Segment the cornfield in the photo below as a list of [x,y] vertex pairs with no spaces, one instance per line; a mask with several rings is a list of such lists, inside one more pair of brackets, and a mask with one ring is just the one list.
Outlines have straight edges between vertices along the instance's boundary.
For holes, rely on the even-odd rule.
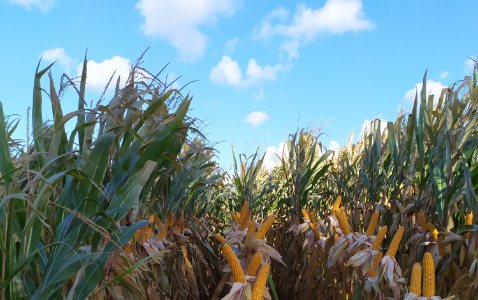
[[[411,299],[478,299],[478,236],[477,232],[478,154],[478,91],[475,72],[435,96],[427,96],[425,72],[422,90],[417,93],[411,113],[400,111],[396,120],[381,128],[380,120],[375,120],[357,143],[350,142],[340,151],[328,151],[321,143],[322,130],[305,128],[290,135],[279,166],[268,172],[263,166],[264,155],[234,155],[234,172],[224,172],[215,160],[215,150],[200,130],[201,122],[188,113],[192,97],[173,88],[142,67],[142,56],[133,66],[124,87],[117,81],[110,102],[86,103],[87,59],[85,55],[82,76],[76,80],[63,76],[59,86],[55,86],[50,65],[35,72],[32,108],[28,118],[29,133],[25,141],[12,138],[20,120],[6,116],[0,101],[0,209],[1,299]],[[69,88],[77,95],[78,107],[74,112],[63,112],[61,102]],[[45,98],[51,102],[52,121],[45,121],[41,105]],[[42,83],[48,74],[49,89],[42,88]]]

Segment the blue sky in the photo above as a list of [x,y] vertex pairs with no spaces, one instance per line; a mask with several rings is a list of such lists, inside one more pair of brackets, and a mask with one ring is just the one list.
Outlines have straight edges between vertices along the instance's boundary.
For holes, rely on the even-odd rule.
[[[179,85],[195,80],[185,91],[194,95],[191,114],[206,121],[204,131],[211,142],[217,142],[218,157],[225,168],[232,163],[231,142],[236,153],[253,153],[258,146],[263,151],[268,150],[269,162],[282,141],[299,128],[326,124],[321,139],[325,147],[344,146],[353,131],[358,137],[366,122],[376,117],[389,121],[395,120],[399,106],[409,111],[412,106],[408,96],[422,80],[424,72],[428,69],[429,88],[432,94],[472,73],[472,65],[468,57],[478,56],[478,42],[476,38],[478,1],[375,1],[339,0],[295,2],[291,1],[187,0],[166,1],[161,0],[120,1],[0,0],[0,97],[6,114],[17,114],[23,119],[15,137],[25,139],[27,106],[31,106],[34,71],[41,55],[43,68],[51,61],[59,60],[53,68],[53,77],[58,85],[62,72],[75,77],[88,47],[87,100],[97,101],[104,85],[115,69],[123,78],[129,67],[148,46],[143,65],[154,73],[170,63],[165,72],[172,77],[182,76]],[[77,104],[77,98],[72,94],[61,99],[65,111],[72,111]],[[44,97],[45,112],[52,110]]]

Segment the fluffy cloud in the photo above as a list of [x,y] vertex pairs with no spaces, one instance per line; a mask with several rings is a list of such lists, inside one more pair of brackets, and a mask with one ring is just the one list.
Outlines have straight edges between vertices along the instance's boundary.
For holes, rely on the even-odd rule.
[[173,1],[163,0],[140,0],[135,7],[144,18],[144,23],[142,26],[143,33],[150,36],[159,37],[178,49],[183,60],[188,61],[196,61],[203,53],[206,47],[207,41],[207,37],[197,28],[204,24],[214,24],[219,16],[231,16],[235,11],[233,0],[197,0],[193,1],[185,0],[177,0]]
[[442,72],[439,76],[439,78],[444,79],[445,77],[446,79],[449,73],[447,70],[446,72]]
[[281,159],[279,158],[283,158],[288,156],[288,151],[287,147],[286,142],[281,142],[277,148],[273,146],[268,147],[264,155],[263,167],[268,170],[272,170],[275,167],[280,165],[281,163]]
[[248,114],[244,121],[246,123],[248,123],[255,127],[257,127],[265,122],[270,119],[270,116],[263,112],[258,111]]
[[269,66],[267,65],[263,67],[257,64],[256,59],[250,59],[248,65],[245,78],[237,62],[233,60],[228,56],[223,56],[221,61],[216,66],[212,68],[210,75],[211,82],[217,84],[228,84],[236,87],[243,86],[247,86],[258,83],[262,81],[273,81],[277,79],[277,75],[281,72],[284,72],[286,68],[280,63],[273,66]]
[[54,7],[56,3],[56,0],[10,0],[11,3],[14,3],[22,6],[29,10],[30,10],[35,7],[36,7],[40,10],[45,13]]
[[64,48],[57,48],[53,49],[49,49],[42,52],[41,56],[44,60],[48,62],[52,62],[56,61],[64,68],[65,72],[69,74],[70,73],[72,68],[77,62],[66,54]]
[[[447,86],[445,86],[440,82],[436,82],[432,80],[428,80],[426,81],[426,85],[427,99],[429,95],[434,95],[434,102],[437,103],[439,98],[441,94],[442,89],[447,88]],[[415,96],[417,93],[419,101],[420,99],[420,94],[423,84],[420,82],[415,85],[415,87],[407,91],[404,96],[403,99],[409,101],[413,103],[415,99]]]
[[226,42],[225,47],[225,51],[228,53],[233,53],[235,50],[235,48],[239,41],[239,38],[235,37]]
[[369,133],[370,135],[372,126],[375,128],[378,126],[378,122],[380,122],[380,130],[382,134],[387,126],[387,122],[385,120],[381,119],[375,119],[371,121],[369,119],[365,119],[365,120],[362,125],[361,130],[359,136],[361,140],[364,136],[364,135],[366,131],[368,135]]
[[253,32],[253,38],[258,39],[268,38],[275,35],[285,37],[285,41],[281,44],[280,49],[287,52],[290,58],[295,58],[299,57],[298,50],[301,46],[310,42],[317,36],[321,34],[341,34],[351,30],[356,32],[371,29],[375,26],[370,20],[365,17],[361,0],[327,0],[323,7],[315,9],[308,8],[305,4],[298,4],[292,20],[289,24],[282,23],[274,24],[271,21],[272,17],[281,20],[285,20],[288,15],[288,11],[281,9],[272,11]]
[[[130,60],[119,56],[114,56],[113,58],[105,60],[99,63],[89,59],[87,66],[87,87],[97,92],[103,92],[109,80],[115,71],[116,71],[115,75],[110,85],[110,87],[115,85],[117,80],[118,76],[121,76],[120,85],[124,85],[129,76],[130,66]],[[83,62],[77,67],[77,73],[79,77],[82,74]]]

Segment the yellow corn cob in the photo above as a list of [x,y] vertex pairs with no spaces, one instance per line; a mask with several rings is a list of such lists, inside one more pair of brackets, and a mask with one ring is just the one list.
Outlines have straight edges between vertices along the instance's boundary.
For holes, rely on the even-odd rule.
[[240,211],[240,216],[238,220],[238,224],[241,224],[243,220],[243,219],[246,215],[246,214],[249,209],[249,202],[247,201],[245,201]]
[[179,233],[183,232],[185,227],[184,220],[182,217],[179,221],[179,224],[177,229],[176,232]]
[[436,242],[438,242],[438,232],[436,228],[431,232],[433,237]]
[[239,231],[242,231],[246,229],[249,223],[249,221],[252,215],[252,210],[248,210],[245,214],[245,216],[246,217],[242,218],[242,221],[239,226]]
[[310,220],[310,218],[308,212],[304,209],[302,209],[302,213],[303,217]]
[[339,238],[338,234],[334,234],[334,244]]
[[224,244],[222,248],[224,254],[228,263],[234,278],[234,281],[244,283],[245,281],[245,276],[241,266],[237,258],[229,244]]
[[335,216],[335,212],[339,209],[341,202],[341,196],[339,196],[337,197],[332,209],[331,214]]
[[240,213],[238,212],[235,213],[236,215],[238,221],[240,218]]
[[374,233],[377,222],[378,222],[379,212],[380,211],[376,210],[373,215],[369,224],[368,228],[366,232],[366,236],[368,237],[373,235]]
[[148,226],[146,226],[142,228],[142,243],[144,243],[145,242],[147,238],[151,238],[152,236],[152,228]]
[[336,215],[338,222],[343,234],[347,236],[350,232],[350,227],[346,218],[346,216],[344,212],[340,212],[338,211]]
[[237,225],[238,219],[236,215],[235,212],[231,211],[230,210],[230,214],[235,224],[236,223]]
[[165,224],[161,230],[159,235],[158,237],[158,241],[162,241],[166,235],[167,232],[169,227],[169,224]]
[[435,226],[431,223],[427,223],[426,226],[426,230],[432,233],[436,230]]
[[149,220],[152,224],[149,225],[153,225],[154,221],[154,215],[152,215],[148,218],[148,222]]
[[315,224],[310,224],[310,227],[312,231],[313,231],[315,236],[317,240],[322,238],[320,231],[313,225]]
[[309,214],[310,219],[310,223],[314,225],[314,226],[318,226],[316,224],[316,222],[315,218],[313,214]]
[[254,221],[252,219],[249,223],[247,234],[249,236],[253,237],[255,233],[256,229],[256,225]]
[[173,225],[174,217],[173,218],[173,214],[174,213],[170,212],[168,214],[168,225],[171,226]]
[[134,240],[136,243],[139,242],[142,232],[141,228],[140,230],[139,228],[134,235]]
[[262,260],[262,253],[258,252],[256,252],[253,257],[247,269],[246,276],[255,276]]
[[222,244],[223,243],[227,240],[219,234],[215,234],[214,236],[218,242]]
[[423,261],[423,296],[427,297],[431,297],[435,295],[435,271],[433,259],[431,254],[427,252],[424,256]]
[[237,230],[237,226],[233,225],[232,227],[235,232]]
[[270,265],[266,263],[267,264],[263,264],[259,271],[258,275],[255,280],[253,285],[252,296],[252,300],[261,300],[262,298],[265,287],[269,273],[270,269]]
[[427,223],[423,214],[424,213],[419,212],[418,214],[417,212],[417,219],[419,224],[425,232],[426,230],[427,232]]
[[[472,224],[473,214],[474,213],[468,213],[465,220],[465,225],[470,225]],[[470,234],[469,235],[469,231],[462,236],[466,239],[468,239]]]
[[413,265],[411,278],[410,283],[410,293],[413,293],[417,295],[417,296],[421,296],[421,277],[422,269],[421,265],[418,262]]
[[387,226],[385,226],[380,229],[380,230],[371,246],[372,250],[377,251],[379,248],[387,232]]
[[272,214],[264,221],[258,231],[254,237],[254,239],[264,239],[265,235],[270,228],[274,222],[277,216],[274,214]]
[[163,223],[162,222],[157,215],[154,215],[154,222],[156,226],[161,226]]
[[383,252],[378,252],[375,256],[374,258],[372,267],[369,269],[368,274],[369,277],[375,277],[377,275],[375,271],[375,270],[378,266],[383,257]]
[[386,255],[391,256],[389,257],[394,257],[398,249],[400,243],[403,236],[404,231],[404,227],[400,227],[395,234],[390,245],[389,250],[388,250]]
[[124,249],[123,249],[126,254],[130,255],[132,252],[131,247],[129,243],[127,243],[126,245],[125,243]]

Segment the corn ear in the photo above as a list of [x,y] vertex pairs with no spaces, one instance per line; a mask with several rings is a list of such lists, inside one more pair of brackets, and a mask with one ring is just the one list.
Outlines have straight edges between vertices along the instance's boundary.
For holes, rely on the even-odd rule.
[[420,226],[425,231],[427,231],[427,223],[423,214],[424,213],[419,212],[418,214],[417,212],[417,219]]
[[158,237],[158,241],[162,241],[166,235],[169,227],[169,224],[165,224],[162,228]]
[[262,265],[256,278],[253,285],[252,296],[252,300],[261,300],[264,292],[265,287],[270,270],[270,265],[266,263]]
[[262,260],[262,253],[258,252],[256,252],[253,257],[250,263],[246,272],[246,276],[255,276]]
[[219,234],[215,234],[214,236],[218,242],[222,244],[223,243],[227,240]]
[[245,216],[242,220],[239,226],[239,231],[242,231],[246,229],[249,223],[249,221],[252,215],[252,210],[248,210],[245,214]]
[[346,218],[346,216],[344,212],[337,212],[336,217],[343,234],[347,236],[350,232],[350,227]]
[[310,220],[310,218],[308,212],[304,209],[302,209],[302,213],[303,217]]
[[254,221],[252,219],[249,223],[247,234],[249,236],[253,237],[256,231],[256,225]]
[[235,212],[231,211],[230,210],[230,214],[235,224],[236,223],[237,225],[238,219],[236,215]]
[[240,211],[240,216],[238,220],[238,224],[241,224],[243,220],[246,215],[246,214],[249,209],[249,203],[248,201],[244,201],[244,203]]
[[435,295],[435,271],[434,264],[432,256],[428,251],[424,256],[423,261],[423,296],[427,297],[431,297]]
[[386,226],[385,226],[381,228],[379,232],[375,238],[374,242],[372,244],[372,250],[377,251],[379,248],[387,232],[388,227]]
[[421,284],[422,268],[420,263],[415,263],[412,269],[412,273],[410,283],[410,293],[413,293],[419,296],[421,296]]
[[368,272],[368,276],[371,277],[375,277],[377,275],[375,271],[375,270],[378,266],[383,257],[383,252],[378,252],[377,255],[375,255],[372,266],[369,270]]
[[322,238],[320,231],[316,228],[317,227],[313,225],[315,224],[310,224],[310,227],[312,231],[313,231],[316,238],[318,240]]
[[277,216],[274,214],[272,214],[265,220],[254,237],[254,239],[264,239],[265,235],[270,228],[274,222]]
[[[465,221],[465,225],[471,225],[472,223],[473,215],[474,214],[470,212],[470,213],[467,214]],[[462,236],[466,239],[468,239],[470,234],[469,231]]]
[[390,245],[389,250],[388,250],[386,255],[391,256],[389,257],[394,257],[398,249],[400,243],[402,239],[404,232],[404,227],[400,227],[395,234]]
[[379,215],[379,211],[377,210],[376,210],[373,215],[369,224],[368,228],[366,232],[366,236],[368,237],[373,235],[375,231],[375,228],[377,224]]
[[171,226],[172,226],[174,221],[174,217],[172,212],[169,212],[168,215],[168,225]]
[[245,281],[245,276],[239,261],[233,251],[230,245],[228,244],[224,244],[222,248],[224,254],[228,263],[234,278],[234,281],[244,283]]
[[341,197],[340,195],[336,198],[336,202],[335,200],[331,213],[331,215],[334,215],[335,217],[335,212],[340,209],[339,208],[341,203]]
[[334,236],[334,243],[339,239],[339,235],[335,233]]

